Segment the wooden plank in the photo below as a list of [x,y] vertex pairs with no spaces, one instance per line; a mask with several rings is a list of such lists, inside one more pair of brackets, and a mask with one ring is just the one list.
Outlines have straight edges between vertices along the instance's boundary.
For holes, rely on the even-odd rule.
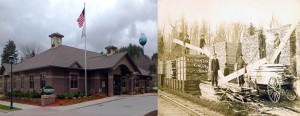
[[288,41],[290,37],[290,36],[294,30],[297,25],[298,25],[298,21],[294,23],[293,23],[283,38],[280,43],[278,47],[273,54],[269,62],[271,64],[273,64],[279,54],[283,49]]
[[[225,77],[221,77],[220,75],[219,84],[219,85],[227,83],[229,83],[227,82],[235,78],[244,74],[245,72],[245,68],[243,68],[237,71],[232,73]],[[249,70],[249,69],[253,69],[258,67],[266,63],[267,63],[267,62],[266,58],[262,58],[264,59],[257,60],[257,61],[253,63],[248,65],[246,68]]]
[[180,45],[191,49],[191,50],[195,50],[196,51],[204,54],[210,58],[213,57],[210,55],[212,55],[206,47],[203,48],[205,49],[202,49],[191,44],[185,43],[184,45],[184,42],[178,39],[173,39],[173,42]]
[[240,102],[242,101],[238,100],[232,95],[228,93],[226,93],[226,96],[233,101]]
[[267,71],[265,72],[272,71],[270,72],[275,71],[284,72],[289,69],[275,68],[262,68],[258,69],[250,70],[252,71]]
[[235,93],[237,93],[241,91],[240,87],[238,87],[238,85],[230,83],[228,83],[226,84],[220,85],[221,88],[229,88],[230,90],[231,91]]
[[259,67],[286,67],[284,68],[288,67],[282,64],[265,64]]
[[215,91],[212,85],[209,84],[211,83],[204,84],[206,83],[200,83],[199,86],[201,92],[201,96],[207,99],[215,101],[219,101],[218,98],[218,97],[219,96],[215,95]]
[[223,98],[229,90],[227,87],[226,89],[223,93],[219,99],[222,100]]

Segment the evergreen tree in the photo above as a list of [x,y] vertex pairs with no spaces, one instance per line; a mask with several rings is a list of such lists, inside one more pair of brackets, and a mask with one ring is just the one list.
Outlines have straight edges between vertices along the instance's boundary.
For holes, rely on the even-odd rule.
[[9,40],[3,49],[3,52],[1,56],[2,60],[1,59],[1,64],[5,63],[9,63],[9,56],[13,55],[15,57],[15,61],[18,61],[18,51],[16,49],[16,45],[15,45],[13,40]]
[[152,74],[156,74],[157,68],[154,64],[150,64],[149,68],[150,74],[151,75]]
[[151,60],[157,60],[158,58],[157,53],[154,53],[151,58]]
[[156,74],[157,70],[157,62],[158,58],[157,53],[154,53],[151,58],[151,63],[149,67],[150,75],[152,74]]
[[130,44],[126,47],[121,47],[118,52],[122,52],[127,51],[129,55],[133,58],[135,57],[139,57],[139,56],[144,54],[143,51],[143,49],[141,47],[134,44]]

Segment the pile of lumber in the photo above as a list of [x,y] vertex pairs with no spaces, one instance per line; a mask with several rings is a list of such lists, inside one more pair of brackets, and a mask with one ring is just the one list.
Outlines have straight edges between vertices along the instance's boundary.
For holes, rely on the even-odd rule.
[[255,98],[257,95],[257,90],[253,88],[247,87],[239,87],[237,86],[239,85],[230,83],[217,87],[219,88],[214,87],[210,84],[200,83],[200,85],[199,86],[201,91],[202,97],[215,101],[231,101],[244,103],[245,102],[257,102]]
[[241,103],[248,102],[253,102],[257,101],[253,98],[257,96],[257,90],[251,87],[238,87],[237,84],[233,84],[229,83],[227,84],[222,86],[218,88],[215,88],[215,93],[219,96],[219,100],[223,101],[224,100],[228,101],[243,102]]

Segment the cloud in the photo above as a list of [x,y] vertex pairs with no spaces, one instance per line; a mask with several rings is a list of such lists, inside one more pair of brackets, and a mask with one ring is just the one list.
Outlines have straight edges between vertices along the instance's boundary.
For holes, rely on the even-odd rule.
[[[84,41],[81,37],[82,28],[80,29],[76,21],[83,8],[84,0],[42,0],[44,1],[36,0],[29,1],[9,0],[0,0],[0,42],[1,54],[3,48],[9,39],[13,39],[18,47],[25,44],[37,42],[46,50],[50,48],[50,40],[49,35],[55,32],[58,32],[64,35],[63,44],[66,45],[84,49]],[[112,41],[112,45],[119,47],[126,46],[130,43],[139,44],[138,40],[141,32],[144,32],[148,38],[147,46],[145,44],[145,53],[150,56],[157,51],[157,0],[96,0],[86,0],[87,44],[87,49],[93,51],[98,52],[105,51],[105,47]]]

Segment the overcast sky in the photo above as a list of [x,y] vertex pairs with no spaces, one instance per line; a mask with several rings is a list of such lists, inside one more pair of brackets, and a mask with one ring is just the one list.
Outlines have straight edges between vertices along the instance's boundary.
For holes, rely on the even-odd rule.
[[169,24],[169,18],[173,23],[178,20],[183,16],[187,19],[190,24],[197,20],[199,24],[203,20],[207,20],[210,24],[212,29],[216,27],[219,24],[223,22],[241,22],[247,24],[251,22],[256,26],[266,26],[271,19],[273,12],[280,24],[290,24],[296,20],[300,21],[300,0],[177,0],[174,2],[171,0],[159,0],[158,7],[158,24],[159,28],[165,27],[165,31],[170,31],[171,27]]
[[2,54],[3,48],[9,39],[14,40],[16,45],[18,47],[24,44],[33,43],[39,43],[45,51],[51,47],[49,35],[55,32],[58,32],[64,35],[63,41],[63,45],[84,49],[84,41],[81,37],[82,29],[78,27],[77,19],[84,7],[84,1],[86,4],[86,11],[85,11],[87,26],[86,25],[87,35],[87,50],[98,52],[106,52],[104,48],[109,45],[110,41],[112,40],[111,44],[118,47],[130,45],[128,43],[133,43],[139,45],[139,38],[142,32],[144,32],[148,40],[144,48],[147,55],[151,57],[153,53],[157,52],[157,0],[29,0],[31,1],[23,0],[0,0],[0,53]]

